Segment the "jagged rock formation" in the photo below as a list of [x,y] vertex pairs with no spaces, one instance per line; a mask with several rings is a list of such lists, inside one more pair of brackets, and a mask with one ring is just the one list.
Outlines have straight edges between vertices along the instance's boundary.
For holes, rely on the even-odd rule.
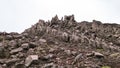
[[39,20],[38,23],[37,23],[30,28],[26,29],[23,33],[20,34],[16,33],[11,33],[1,32],[0,35],[0,64],[1,68],[27,68],[25,67],[32,68],[76,68],[74,67],[81,68],[99,68],[103,67],[116,68],[120,67],[120,25],[118,24],[107,24],[109,23],[103,24],[103,23],[99,21],[93,20],[93,22],[81,21],[83,22],[78,22],[74,19],[74,15],[66,16],[60,20],[57,16],[53,17],[51,21],[44,22],[46,21],[42,20]]

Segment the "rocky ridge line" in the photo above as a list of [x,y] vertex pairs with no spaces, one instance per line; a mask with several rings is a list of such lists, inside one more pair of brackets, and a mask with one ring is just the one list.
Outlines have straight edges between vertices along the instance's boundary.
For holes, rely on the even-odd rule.
[[74,15],[66,16],[60,20],[58,18],[56,14],[55,18],[54,16],[51,21],[44,22],[46,21],[42,20],[39,20],[38,23],[37,23],[30,28],[26,29],[23,33],[19,34],[14,32],[10,33],[2,32],[0,34],[0,67],[3,68],[76,68],[102,68],[108,67],[111,68],[116,68],[120,67],[120,25],[118,24],[111,24],[107,23],[103,24],[102,22],[94,20],[91,22],[84,21],[80,22],[78,22],[74,19]]

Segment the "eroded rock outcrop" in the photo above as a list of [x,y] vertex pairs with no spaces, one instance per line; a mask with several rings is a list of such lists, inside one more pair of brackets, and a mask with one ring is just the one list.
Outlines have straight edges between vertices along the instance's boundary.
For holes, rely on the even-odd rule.
[[118,24],[113,24],[105,23],[105,24],[99,21],[94,20],[91,22],[84,21],[80,22],[77,22],[74,17],[74,15],[67,16],[63,17],[65,18],[59,19],[57,15],[54,17],[53,17],[51,21],[44,22],[46,21],[42,20],[39,20],[36,24],[31,26],[32,27],[27,29],[22,33],[20,34],[13,32],[12,33],[0,32],[0,67],[5,68],[52,68],[76,68],[74,67],[81,68],[96,68],[107,67],[116,68],[120,67],[120,25]]

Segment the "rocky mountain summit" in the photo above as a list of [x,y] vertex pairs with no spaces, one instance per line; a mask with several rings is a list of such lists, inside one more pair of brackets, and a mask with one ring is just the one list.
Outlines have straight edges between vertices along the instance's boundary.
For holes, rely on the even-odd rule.
[[59,19],[57,15],[54,17],[53,17],[51,21],[48,21],[40,20],[35,24],[30,27],[20,34],[15,32],[8,33],[4,32],[0,32],[0,68],[120,68],[120,25],[118,24],[103,23],[99,21],[94,20],[91,22],[84,21],[80,22],[78,22],[74,19],[74,15],[66,16],[64,16],[64,18]]

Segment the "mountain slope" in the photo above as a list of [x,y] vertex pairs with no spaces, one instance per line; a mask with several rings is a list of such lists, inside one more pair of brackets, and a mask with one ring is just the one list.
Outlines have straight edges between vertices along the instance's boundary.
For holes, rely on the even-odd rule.
[[53,17],[51,21],[44,22],[46,21],[42,20],[39,20],[38,23],[37,23],[30,28],[26,29],[23,33],[20,34],[16,33],[9,33],[1,32],[0,35],[0,48],[1,56],[0,54],[1,61],[0,59],[1,66],[5,66],[3,65],[6,64],[6,67],[26,68],[26,67],[41,68],[73,68],[77,67],[82,68],[99,68],[103,67],[104,68],[105,66],[110,68],[116,68],[120,67],[120,25],[118,24],[111,24],[107,23],[103,24],[102,22],[94,20],[91,22],[84,21],[80,22],[78,22],[74,19],[74,15],[66,16],[60,20],[57,16]]

